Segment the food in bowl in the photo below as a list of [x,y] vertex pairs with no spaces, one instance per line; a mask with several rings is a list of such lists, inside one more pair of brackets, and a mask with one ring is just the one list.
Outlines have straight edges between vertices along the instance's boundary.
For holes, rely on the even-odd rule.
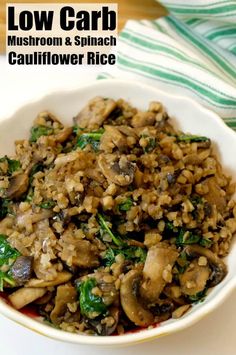
[[38,115],[31,129],[29,139],[16,141],[16,155],[12,157],[4,156],[0,161],[0,208],[0,287],[13,307],[20,310],[31,303],[50,324],[67,331],[102,335],[121,334],[142,327],[151,327],[172,317],[179,318],[189,310],[193,303],[203,300],[211,288],[221,282],[227,273],[227,268],[222,258],[228,254],[232,237],[236,229],[236,204],[233,198],[235,187],[230,178],[225,176],[218,160],[213,153],[211,142],[207,137],[186,134],[175,129],[171,124],[167,113],[160,102],[151,102],[146,112],[139,111],[122,100],[115,101],[109,98],[96,97],[75,117],[73,127],[66,127],[51,113],[43,112]]

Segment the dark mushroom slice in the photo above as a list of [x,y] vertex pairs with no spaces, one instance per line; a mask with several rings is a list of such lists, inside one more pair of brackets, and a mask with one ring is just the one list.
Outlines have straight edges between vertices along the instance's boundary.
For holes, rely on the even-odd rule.
[[11,269],[12,276],[17,285],[17,286],[21,286],[27,282],[31,277],[33,269],[33,257],[29,256],[18,256]]
[[158,301],[160,295],[164,288],[167,283],[166,279],[163,278],[165,270],[170,273],[175,262],[178,256],[177,250],[171,247],[164,243],[160,243],[148,249],[147,257],[144,265],[143,272],[143,280],[141,284],[140,290],[140,294],[142,297],[150,302],[154,302]]
[[225,264],[221,258],[220,258],[214,253],[210,250],[205,248],[198,245],[191,245],[187,246],[186,245],[185,251],[188,255],[193,257],[196,256],[204,256],[207,258],[212,270],[212,272],[209,278],[208,285],[210,287],[216,286],[218,284],[223,280],[227,273],[227,268]]
[[113,99],[109,99],[101,97],[96,97],[89,101],[89,102],[79,113],[74,119],[74,123],[80,127],[83,128],[95,128],[100,127],[110,114],[116,107],[116,103]]
[[21,174],[19,174],[10,179],[10,184],[7,190],[6,191],[6,197],[12,199],[17,199],[20,197],[27,191],[29,183],[29,178],[27,174],[23,173]]
[[55,325],[60,324],[68,308],[67,304],[76,302],[77,297],[77,293],[75,288],[73,286],[69,285],[62,285],[57,287],[57,291],[55,299],[55,305],[50,315],[50,318]]
[[197,260],[193,260],[184,273],[179,275],[179,279],[182,293],[189,296],[193,296],[204,290],[207,284],[207,282],[210,276],[211,271],[209,267],[210,266],[201,266],[199,265]]
[[140,284],[142,277],[142,272],[138,270],[130,270],[123,278],[121,282],[120,293],[120,298],[122,307],[124,311],[127,316],[135,325],[145,327],[151,325],[154,321],[154,317],[150,310],[144,307],[139,297],[138,292]]
[[107,336],[113,334],[117,327],[119,319],[119,308],[114,306],[110,308],[106,317],[100,317],[93,319],[85,318],[85,323],[99,335],[103,336]]
[[100,154],[98,158],[98,165],[101,171],[106,178],[110,181],[120,186],[125,186],[129,185],[133,182],[135,170],[136,165],[128,160],[126,156],[117,157],[117,156],[110,154]]
[[164,300],[159,300],[154,306],[150,307],[150,309],[152,313],[155,317],[155,322],[162,322],[170,318],[172,313],[174,309],[174,305],[173,301],[172,301],[168,299]]

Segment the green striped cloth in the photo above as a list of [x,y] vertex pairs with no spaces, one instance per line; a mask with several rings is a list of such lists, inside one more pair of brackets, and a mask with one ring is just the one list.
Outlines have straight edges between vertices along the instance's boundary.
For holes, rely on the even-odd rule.
[[140,80],[172,93],[181,94],[191,97],[220,115],[230,127],[236,130],[236,1],[218,0],[169,1],[164,0],[160,1],[169,9],[169,15],[154,21],[128,21],[120,35],[116,51],[117,57],[117,66],[110,69],[106,73],[102,73],[99,78],[115,77]]

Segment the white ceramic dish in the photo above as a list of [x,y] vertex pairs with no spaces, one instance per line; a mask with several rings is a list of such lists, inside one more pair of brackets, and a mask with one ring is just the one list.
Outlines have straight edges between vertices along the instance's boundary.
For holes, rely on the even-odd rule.
[[[34,118],[41,110],[48,110],[58,116],[62,121],[68,125],[72,123],[72,119],[90,98],[99,95],[116,99],[124,98],[140,109],[146,109],[150,101],[159,100],[164,104],[175,125],[186,132],[208,136],[215,143],[215,150],[224,167],[224,171],[232,176],[236,182],[236,166],[235,162],[236,146],[236,134],[224,124],[218,116],[190,99],[184,97],[171,95],[140,83],[115,80],[103,80],[76,90],[52,93],[34,102],[27,104],[8,118],[0,120],[0,155],[14,153],[14,140],[27,137]],[[41,334],[58,340],[82,344],[97,345],[128,345],[157,338],[183,329],[193,324],[212,311],[226,298],[236,285],[236,242],[234,242],[227,260],[228,273],[225,279],[213,289],[205,301],[194,306],[191,311],[180,319],[176,320],[171,319],[152,329],[145,329],[141,331],[120,336],[99,337],[73,334],[58,330],[41,323],[15,310],[0,299],[0,313],[22,325]]]

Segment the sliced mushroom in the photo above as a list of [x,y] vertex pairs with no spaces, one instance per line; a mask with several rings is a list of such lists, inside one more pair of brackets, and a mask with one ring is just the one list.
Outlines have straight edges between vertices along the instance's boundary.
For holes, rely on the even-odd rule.
[[25,286],[25,287],[36,288],[41,288],[55,286],[68,282],[72,277],[72,274],[66,271],[61,271],[63,272],[58,273],[56,279],[48,281],[46,281],[38,279],[31,279]]
[[47,289],[45,288],[20,288],[9,296],[9,299],[12,304],[16,309],[20,309],[29,304],[33,302],[37,299],[43,296],[47,291]]
[[130,270],[123,278],[121,282],[120,292],[121,304],[124,311],[128,318],[136,325],[145,327],[152,324],[154,321],[154,317],[152,313],[147,309],[143,306],[138,298],[138,294],[137,294],[142,276],[142,272],[138,270]]
[[19,228],[22,228],[27,226],[27,224],[33,224],[48,218],[52,217],[54,214],[55,213],[51,210],[47,209],[43,209],[38,213],[34,213],[32,210],[28,210],[24,213],[20,213],[18,214],[16,219],[16,223]]
[[16,219],[12,216],[8,216],[6,217],[2,220],[0,222],[0,234],[6,234],[6,232],[8,228],[12,228],[12,227],[14,223],[14,219]]
[[119,125],[121,126],[116,126],[117,129],[123,134],[128,137],[138,138],[138,137],[134,129],[135,128],[129,127],[131,126]]
[[[81,153],[80,151],[72,151],[72,152],[65,154],[59,154],[55,160],[54,163],[56,168],[60,168],[62,166],[72,162],[76,160],[80,157]],[[83,151],[82,154],[84,154]]]
[[69,127],[65,128],[55,135],[54,136],[55,141],[61,143],[65,142],[69,137],[72,133],[73,132],[73,128],[72,127]]
[[223,280],[227,273],[227,268],[225,264],[222,259],[221,259],[214,253],[210,250],[205,248],[198,245],[190,245],[185,248],[186,253],[191,256],[204,256],[207,258],[212,270],[212,272],[209,279],[208,285],[211,287],[215,286],[221,282]]
[[218,211],[222,212],[225,210],[226,206],[226,200],[222,193],[220,186],[219,186],[215,177],[210,177],[201,182],[202,185],[206,185],[208,188],[208,193],[204,195],[204,197],[207,201],[209,204],[217,206],[216,207]]
[[143,273],[143,280],[140,289],[140,295],[145,299],[151,302],[155,302],[157,301],[167,282],[163,277],[165,270],[170,273],[175,262],[178,256],[178,252],[173,248],[168,246],[164,243],[160,243],[156,245],[149,248],[144,266]]
[[117,127],[108,125],[104,125],[105,131],[102,136],[100,142],[100,150],[102,150],[111,153],[116,146],[122,152],[127,145],[127,141],[125,137],[119,130]]
[[152,307],[150,309],[155,317],[155,322],[157,323],[162,322],[170,318],[172,313],[174,309],[174,304],[171,300],[167,299],[163,300],[159,300],[157,304],[156,304]]
[[110,181],[118,185],[122,186],[126,186],[132,183],[134,176],[135,168],[135,164],[129,161],[126,156],[117,157],[111,154],[101,154],[98,158],[98,164],[101,171],[106,178]]
[[53,124],[53,122],[57,122],[60,126],[61,127],[63,127],[62,123],[61,123],[57,117],[50,112],[48,111],[43,111],[39,113],[34,122],[34,124],[38,125],[42,124],[42,119],[46,121],[46,122],[51,121]]
[[153,126],[156,120],[156,115],[154,112],[148,111],[146,112],[139,112],[135,115],[132,117],[131,121],[131,125],[136,128],[136,127]]
[[67,304],[69,303],[73,303],[75,302],[77,297],[77,293],[74,287],[70,285],[62,285],[57,287],[57,293],[55,299],[55,305],[50,315],[51,321],[55,324],[60,324],[62,320],[62,318],[67,310]]
[[33,270],[33,257],[29,256],[19,256],[16,260],[11,269],[12,276],[17,285],[17,286],[21,286],[27,282],[30,278]]
[[7,190],[6,189],[6,194],[7,198],[13,199],[17,199],[27,191],[29,182],[29,178],[27,174],[23,173],[15,176],[10,180],[10,184]]
[[197,260],[195,260],[191,262],[191,263],[183,274],[180,274],[179,278],[181,289],[181,290],[185,295],[192,296],[204,290],[205,288],[211,272],[209,266],[201,266],[199,265]]
[[100,127],[113,110],[116,108],[116,102],[112,99],[108,99],[100,97],[96,97],[89,101],[89,102],[79,113],[74,119],[74,123],[80,127],[83,128],[91,128]]

